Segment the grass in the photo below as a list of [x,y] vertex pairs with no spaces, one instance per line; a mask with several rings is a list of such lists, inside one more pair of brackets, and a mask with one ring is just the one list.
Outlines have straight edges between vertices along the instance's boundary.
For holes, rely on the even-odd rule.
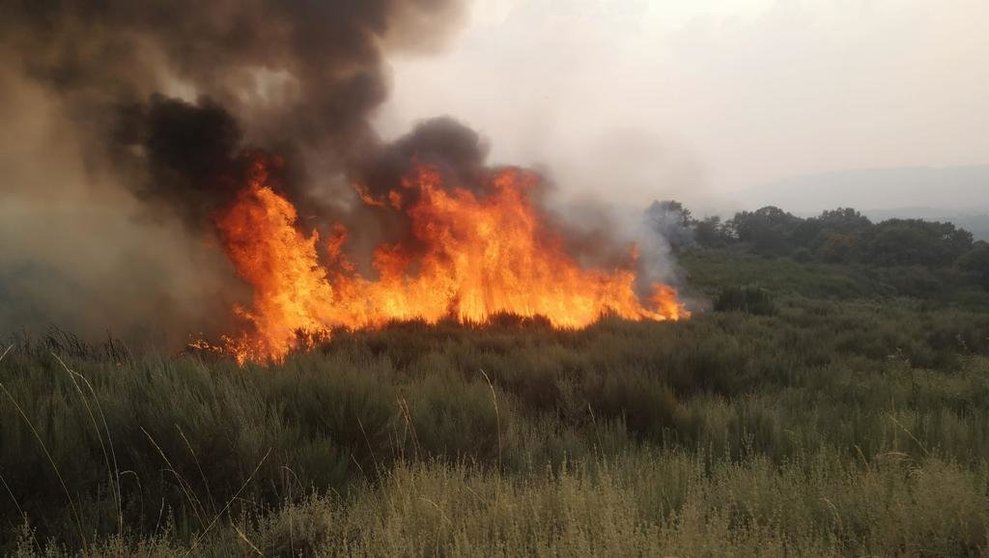
[[[611,319],[580,332],[553,331],[542,322],[504,319],[480,328],[410,323],[338,336],[316,351],[292,356],[284,365],[244,367],[198,355],[132,354],[116,343],[88,344],[60,332],[41,338],[20,337],[0,364],[0,553],[18,555],[540,555],[983,555],[989,552],[989,318],[983,292],[949,293],[923,299],[888,290],[861,269],[833,267],[827,276],[813,265],[743,257],[697,254],[686,259],[696,297],[737,289],[743,300],[679,323],[630,323]],[[818,283],[859,285],[837,295]]]

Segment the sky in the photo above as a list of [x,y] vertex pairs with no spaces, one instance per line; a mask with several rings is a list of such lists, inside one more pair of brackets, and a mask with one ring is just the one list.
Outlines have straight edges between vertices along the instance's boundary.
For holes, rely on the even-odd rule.
[[905,167],[945,167],[989,164],[989,31],[989,1],[977,0],[475,0],[467,27],[439,55],[399,55],[391,59],[392,96],[376,116],[376,126],[385,137],[398,136],[420,119],[446,113],[476,128],[488,141],[494,163],[533,165],[546,171],[564,192],[595,197],[620,197],[626,203],[643,204],[654,198],[676,198],[703,204],[719,199],[722,206],[743,191],[796,176],[848,170]]

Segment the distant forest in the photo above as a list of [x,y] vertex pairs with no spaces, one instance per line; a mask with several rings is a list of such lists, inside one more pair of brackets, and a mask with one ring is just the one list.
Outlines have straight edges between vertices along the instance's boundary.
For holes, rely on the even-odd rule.
[[675,254],[696,248],[741,250],[768,257],[786,257],[802,262],[816,262],[836,264],[859,264],[890,268],[907,268],[915,290],[936,289],[941,282],[973,281],[989,290],[989,242],[974,239],[972,233],[949,222],[893,218],[874,223],[852,207],[828,210],[815,217],[801,218],[774,206],[767,206],[754,211],[741,211],[726,221],[717,216],[698,219],[681,202],[671,201],[655,201],[646,211],[647,224],[668,240]]

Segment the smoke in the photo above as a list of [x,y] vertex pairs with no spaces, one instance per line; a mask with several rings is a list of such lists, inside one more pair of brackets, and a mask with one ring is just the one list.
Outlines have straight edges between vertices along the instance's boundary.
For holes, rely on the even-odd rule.
[[[484,193],[495,170],[487,164],[488,144],[477,132],[448,117],[424,121],[398,140],[383,145],[368,123],[389,91],[385,55],[395,49],[435,52],[459,26],[465,9],[460,0],[239,0],[148,2],[125,0],[1,0],[4,16],[0,22],[0,118],[4,123],[0,154],[4,172],[0,210],[0,333],[52,323],[92,336],[105,331],[131,338],[200,331],[209,336],[231,329],[229,307],[250,297],[218,246],[212,219],[235,199],[256,152],[273,161],[277,187],[298,209],[302,227],[327,233],[331,223],[343,223],[351,232],[347,247],[360,269],[368,269],[372,248],[387,240],[415,250],[407,217],[392,208],[361,205],[350,187],[356,182],[376,199],[396,189],[413,164],[425,163],[440,169],[447,185]],[[628,266],[633,235],[623,234],[622,224],[595,205],[579,209],[551,206],[552,180],[539,180],[531,193],[551,229],[583,265]]]
[[0,24],[0,116],[5,124],[0,141],[3,173],[0,212],[0,333],[51,321],[90,334],[109,328],[114,333],[167,331],[175,323],[213,328],[238,292],[230,267],[203,230],[211,213],[231,199],[244,173],[243,149],[250,147],[277,152],[292,161],[285,184],[303,215],[330,210],[337,203],[348,172],[379,144],[367,121],[388,93],[385,52],[394,49],[436,50],[461,21],[465,6],[455,0],[241,0],[142,2],[124,0],[3,0]]
[[111,146],[119,167],[127,166],[146,171],[130,173],[129,185],[135,195],[152,207],[165,203],[191,226],[208,224],[209,211],[224,204],[233,196],[240,185],[238,179],[240,164],[236,155],[243,136],[238,123],[224,108],[207,98],[193,104],[155,94],[148,103],[138,103],[121,107]]
[[449,179],[449,183],[476,191],[483,179],[488,148],[476,132],[465,125],[449,117],[440,117],[421,122],[408,134],[376,151],[362,163],[361,184],[373,195],[380,196],[397,187],[414,163],[425,163],[440,168]]
[[[648,293],[654,282],[679,282],[664,231],[647,221],[639,208],[616,204],[614,200],[586,197],[579,201],[566,203],[553,197],[557,186],[548,169],[544,169],[529,193],[541,215],[547,233],[563,243],[565,251],[576,258],[582,266],[607,269],[624,268],[634,264],[637,269],[637,285],[641,293]],[[441,117],[422,121],[409,133],[374,151],[361,165],[358,181],[368,195],[384,200],[390,191],[403,191],[404,204],[415,204],[415,192],[401,189],[401,181],[415,164],[426,164],[440,170],[444,177],[443,186],[464,189],[483,197],[490,186],[490,179],[501,167],[488,165],[489,146],[487,141],[466,125],[450,117]],[[361,206],[350,216],[364,225],[349,227],[361,246],[375,246],[382,241],[391,243],[400,242],[413,253],[416,247],[409,234],[410,221],[405,213],[383,203],[383,207]],[[366,265],[366,250],[358,250],[357,259]],[[375,222],[378,226],[368,227],[367,222]],[[614,160],[604,155],[604,161]]]
[[[0,103],[0,168],[4,169],[0,194],[0,335],[21,329],[39,331],[51,324],[91,336],[109,333],[143,341],[163,333],[186,332],[189,326],[207,329],[221,327],[218,317],[224,315],[238,289],[229,287],[229,266],[220,254],[173,219],[140,220],[147,207],[135,199],[123,185],[116,170],[91,159],[75,136],[67,132],[67,108],[56,94],[8,68],[0,70],[0,91],[4,91],[4,102]],[[183,341],[173,337],[164,340],[170,344]]]

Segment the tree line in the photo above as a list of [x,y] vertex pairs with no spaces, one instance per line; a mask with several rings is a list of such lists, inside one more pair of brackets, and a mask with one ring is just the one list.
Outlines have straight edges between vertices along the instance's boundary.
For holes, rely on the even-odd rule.
[[951,268],[971,276],[989,290],[989,242],[974,240],[970,232],[949,222],[935,222],[918,219],[890,219],[875,223],[851,207],[824,211],[816,217],[801,218],[774,206],[767,206],[754,211],[740,211],[727,221],[713,215],[698,220],[681,202],[671,201],[654,201],[646,211],[647,224],[653,230],[667,239],[675,252],[699,248],[716,249],[735,248],[770,257],[790,257],[798,260],[840,264],[855,263],[887,267],[918,266],[933,269]]

